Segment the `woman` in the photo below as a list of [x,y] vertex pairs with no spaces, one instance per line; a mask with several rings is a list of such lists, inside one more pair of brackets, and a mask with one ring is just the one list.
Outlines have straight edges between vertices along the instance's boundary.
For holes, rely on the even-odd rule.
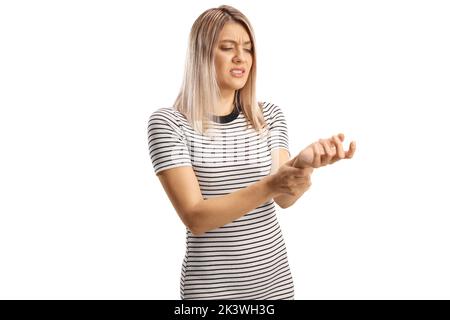
[[282,233],[278,223],[274,202],[284,209],[290,206],[311,186],[310,177],[313,169],[332,163],[345,157],[351,158],[355,149],[354,142],[345,154],[342,145],[343,135],[319,140],[290,160],[287,125],[281,108],[271,102],[257,102],[255,90],[256,74],[256,50],[254,34],[248,19],[234,7],[224,5],[204,11],[194,23],[191,29],[183,83],[173,108],[163,106],[152,113],[148,122],[149,151],[154,170],[176,211],[186,227],[186,254],[182,264],[180,290],[181,299],[294,299],[294,288]]

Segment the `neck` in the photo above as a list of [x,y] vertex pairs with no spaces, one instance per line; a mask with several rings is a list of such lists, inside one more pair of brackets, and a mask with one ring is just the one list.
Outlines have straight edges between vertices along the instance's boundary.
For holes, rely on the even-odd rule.
[[221,116],[227,115],[232,112],[234,108],[235,90],[222,90],[221,92],[221,96],[219,99],[219,104],[216,109],[218,113],[214,115]]

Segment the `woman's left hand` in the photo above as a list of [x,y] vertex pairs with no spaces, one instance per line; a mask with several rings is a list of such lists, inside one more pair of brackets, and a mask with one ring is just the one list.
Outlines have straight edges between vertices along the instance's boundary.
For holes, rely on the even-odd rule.
[[328,139],[319,139],[317,142],[313,143],[299,153],[295,158],[295,160],[292,165],[298,168],[311,167],[317,168],[331,164],[342,159],[351,159],[355,153],[356,147],[356,142],[354,141],[350,142],[350,147],[348,151],[344,151],[342,143],[344,139],[344,133],[339,133],[341,134],[335,135]]

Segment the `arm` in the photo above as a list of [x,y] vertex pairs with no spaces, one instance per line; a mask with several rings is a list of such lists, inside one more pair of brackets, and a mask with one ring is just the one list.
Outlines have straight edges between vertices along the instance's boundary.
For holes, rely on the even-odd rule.
[[[277,171],[279,167],[289,161],[292,161],[296,158],[289,159],[290,154],[286,149],[282,148],[277,148],[272,151],[272,163],[271,174]],[[308,188],[301,188],[295,195],[285,194],[287,193],[277,195],[273,198],[277,205],[284,209],[289,207],[293,205],[304,193]],[[313,168],[310,169],[312,173]]]
[[162,171],[157,175],[175,209],[183,222],[191,231],[194,235],[198,235],[222,226],[235,220],[272,198],[274,194],[270,184],[272,177],[267,176],[245,188],[239,190],[228,194],[207,199],[203,199],[196,176],[191,167],[183,166]]
[[239,190],[228,194],[207,199],[199,202],[193,209],[193,215],[195,223],[191,229],[198,234],[220,227],[235,220],[264,203],[270,200],[273,196],[269,183],[270,177],[264,177],[259,181]]

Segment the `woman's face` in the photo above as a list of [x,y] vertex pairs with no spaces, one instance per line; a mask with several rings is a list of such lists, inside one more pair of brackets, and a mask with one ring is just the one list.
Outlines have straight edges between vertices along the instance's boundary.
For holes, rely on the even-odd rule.
[[[253,59],[252,52],[252,44],[249,36],[246,30],[240,23],[230,22],[225,24],[219,35],[218,43],[215,48],[214,61],[217,74],[217,79],[221,89],[230,90],[237,90],[242,88],[245,84],[248,78],[252,64]],[[244,73],[233,73],[232,68],[244,69]]]

